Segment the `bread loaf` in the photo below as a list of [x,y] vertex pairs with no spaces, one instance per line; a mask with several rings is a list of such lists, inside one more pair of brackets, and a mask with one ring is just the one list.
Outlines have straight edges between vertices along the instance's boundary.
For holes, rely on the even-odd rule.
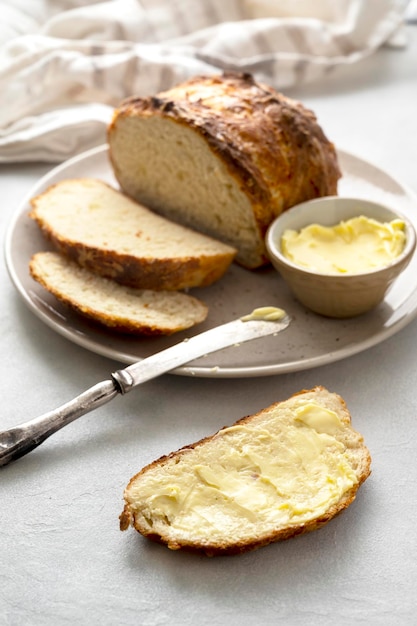
[[225,272],[234,258],[236,252],[233,248],[213,239],[171,222],[156,214],[99,180],[86,178],[61,181],[31,200],[32,209],[30,215],[38,224],[46,236],[58,250],[85,268],[123,284],[142,289],[165,290],[180,290],[192,287],[209,285],[219,279]]
[[59,300],[82,315],[111,329],[121,332],[145,335],[168,335],[188,328],[203,321],[207,314],[207,307],[194,297],[174,291],[162,291],[140,290],[120,285],[111,280],[96,275],[56,252],[39,252],[32,257],[29,267],[32,277]]
[[238,249],[237,261],[248,268],[256,268],[267,262],[264,240],[266,229],[273,219],[291,206],[316,197],[336,194],[340,174],[335,148],[327,139],[312,112],[268,86],[257,83],[250,74],[228,74],[196,77],[156,96],[129,98],[116,110],[108,131],[110,157],[116,177],[125,193],[167,217],[220,239]]
[[209,437],[151,463],[130,480],[124,494],[125,506],[119,520],[122,531],[131,524],[137,531],[150,539],[164,543],[171,549],[187,549],[213,555],[240,553],[320,528],[354,501],[357,490],[370,473],[370,455],[361,435],[352,428],[350,415],[343,399],[320,386],[308,391],[303,391],[254,415],[245,418]]

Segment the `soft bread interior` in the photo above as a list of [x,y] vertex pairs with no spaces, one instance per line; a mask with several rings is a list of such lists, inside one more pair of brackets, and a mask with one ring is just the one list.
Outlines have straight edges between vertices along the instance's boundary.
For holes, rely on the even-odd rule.
[[99,180],[84,178],[73,180],[64,180],[33,200],[34,208],[32,212],[35,218],[46,221],[49,229],[61,237],[73,242],[96,247],[108,251],[139,256],[152,259],[173,256],[180,258],[192,255],[217,255],[221,252],[230,254],[232,251],[213,239],[201,235],[161,217]]
[[222,160],[213,152],[209,145],[197,131],[183,123],[157,116],[144,118],[134,116],[117,119],[117,132],[111,132],[111,153],[116,175],[126,193],[170,219],[186,224],[239,249],[237,260],[245,259],[245,265],[258,265],[264,253],[264,244],[255,219],[252,207],[247,195],[242,191]]

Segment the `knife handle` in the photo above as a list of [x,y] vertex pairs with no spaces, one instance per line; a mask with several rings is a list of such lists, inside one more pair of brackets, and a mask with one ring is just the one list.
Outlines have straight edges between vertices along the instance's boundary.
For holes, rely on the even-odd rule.
[[51,435],[79,417],[110,401],[121,391],[113,380],[107,380],[97,384],[70,401],[51,411],[8,430],[0,432],[0,468],[25,455],[38,446]]

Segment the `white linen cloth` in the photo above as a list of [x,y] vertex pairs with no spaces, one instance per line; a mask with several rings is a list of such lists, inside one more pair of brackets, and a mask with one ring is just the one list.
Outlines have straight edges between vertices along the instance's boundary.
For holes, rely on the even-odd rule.
[[245,71],[283,91],[294,85],[318,79],[348,63],[357,63],[388,42],[399,43],[398,34],[404,18],[404,2],[392,0],[106,0],[0,0],[0,162],[37,161],[60,161],[106,141],[106,128],[115,106],[125,97],[155,93],[196,74],[210,74],[230,70]]

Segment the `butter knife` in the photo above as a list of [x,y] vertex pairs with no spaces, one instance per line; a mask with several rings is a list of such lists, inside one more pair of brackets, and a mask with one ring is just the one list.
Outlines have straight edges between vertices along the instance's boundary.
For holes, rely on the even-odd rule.
[[0,466],[4,466],[28,453],[39,445],[51,435],[79,417],[105,404],[119,394],[125,394],[137,386],[207,354],[235,345],[269,335],[274,335],[288,327],[291,320],[289,316],[283,312],[274,316],[274,312],[279,310],[267,307],[260,309],[256,309],[253,313],[196,335],[129,366],[111,373],[111,379],[100,382],[79,395],[74,399],[47,413],[0,433]]

